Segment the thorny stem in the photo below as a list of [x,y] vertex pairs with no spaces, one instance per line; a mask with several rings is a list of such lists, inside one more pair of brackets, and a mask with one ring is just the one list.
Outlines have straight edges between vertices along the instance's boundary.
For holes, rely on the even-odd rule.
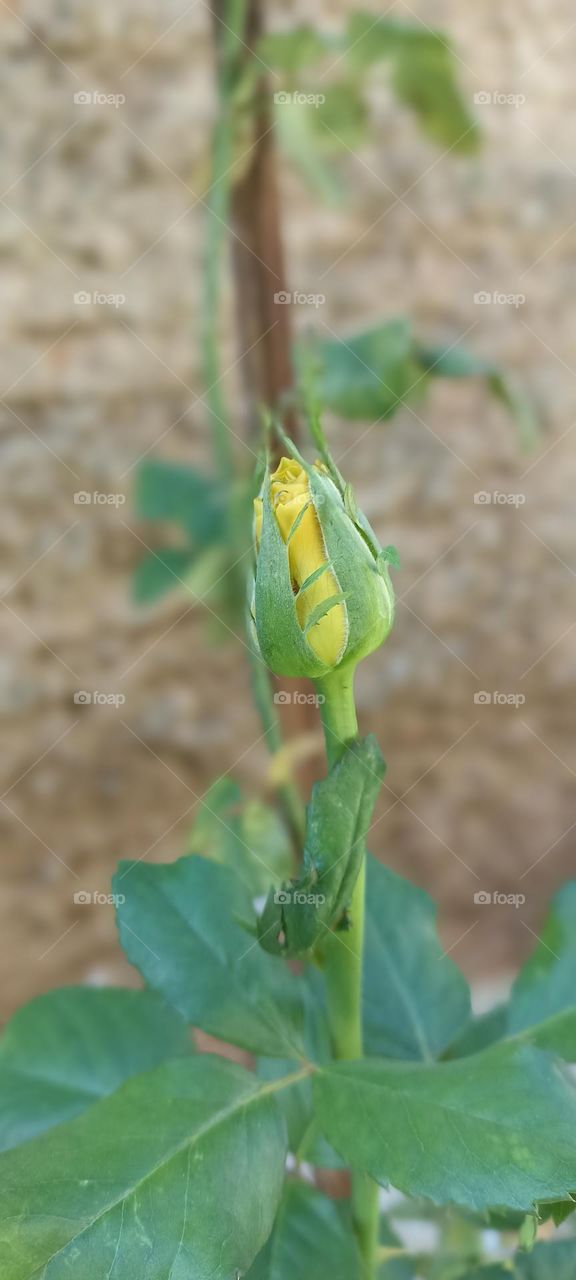
[[[344,932],[331,932],[324,950],[328,1019],[334,1057],[346,1060],[361,1058],[363,1054],[361,1009],[365,895],[365,857],[354,890],[350,907],[350,927]],[[320,704],[329,767],[333,767],[343,756],[347,743],[357,738],[358,730],[353,688],[354,668],[336,671],[316,682],[318,693],[325,700]],[[352,1172],[352,1209],[354,1226],[363,1260],[365,1280],[375,1280],[378,1261],[379,1190],[377,1184],[364,1173]]]

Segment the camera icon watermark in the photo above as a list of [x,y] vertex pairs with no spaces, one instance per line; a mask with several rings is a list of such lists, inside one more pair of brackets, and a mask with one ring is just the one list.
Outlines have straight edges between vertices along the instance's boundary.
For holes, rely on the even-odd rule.
[[325,695],[321,694],[313,693],[306,694],[301,691],[289,691],[282,690],[274,692],[273,700],[276,705],[310,705],[318,707],[322,705],[325,701]]
[[510,505],[519,507],[525,504],[526,500],[526,493],[507,493],[497,490],[493,491],[477,491],[474,495],[473,501],[475,505]]
[[124,505],[126,501],[126,494],[120,493],[104,493],[97,491],[78,491],[74,493],[73,501],[75,505],[103,505],[119,507]]
[[317,907],[324,905],[326,901],[325,895],[320,894],[308,893],[298,890],[292,890],[280,889],[274,892],[274,902],[279,905],[297,904],[298,905],[307,905]]
[[322,93],[306,93],[302,91],[276,91],[273,96],[275,105],[289,105],[293,104],[298,105],[311,106],[317,109],[325,103],[326,99],[326,95]]
[[98,691],[78,690],[74,693],[73,700],[74,704],[79,706],[88,705],[110,705],[118,708],[124,705],[126,701],[126,695],[119,693],[106,693]]
[[483,890],[474,892],[473,899],[475,905],[505,905],[512,906],[516,909],[525,904],[526,898],[524,894],[520,893],[507,894],[497,891],[490,892]]
[[85,90],[75,92],[73,98],[75,105],[86,106],[112,106],[115,110],[126,103],[126,94],[121,94],[105,93],[98,90]]
[[489,91],[485,90],[483,91],[477,91],[473,96],[473,100],[476,106],[495,105],[512,106],[515,110],[526,104],[526,95],[521,93],[507,93],[496,90]]
[[307,294],[298,290],[291,292],[285,290],[281,290],[274,293],[274,303],[277,305],[302,305],[312,306],[317,309],[326,303],[326,296],[321,293],[316,294],[312,293]]
[[479,305],[489,305],[512,306],[517,309],[526,302],[526,295],[522,293],[506,293],[497,290],[491,291],[481,290],[474,293],[473,298],[474,304]]
[[122,293],[109,293],[99,290],[90,291],[80,290],[73,293],[73,300],[75,305],[82,306],[92,305],[99,306],[110,306],[117,309],[123,306],[126,302],[126,295]]
[[123,905],[126,900],[124,894],[107,894],[97,891],[79,890],[74,893],[73,900],[75,905],[111,905],[116,906]]
[[473,701],[475,705],[506,705],[513,706],[517,709],[525,704],[526,700],[526,696],[522,693],[518,693],[514,692],[510,693],[498,692],[499,691],[491,692],[482,690],[474,693]]

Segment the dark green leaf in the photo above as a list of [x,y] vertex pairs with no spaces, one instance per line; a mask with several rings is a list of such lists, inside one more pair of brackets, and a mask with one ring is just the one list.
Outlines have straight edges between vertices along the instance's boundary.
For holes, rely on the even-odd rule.
[[345,340],[326,340],[307,343],[307,352],[300,357],[308,371],[313,360],[316,373],[316,390],[322,403],[339,415],[351,420],[371,420],[388,418],[396,412],[403,400],[422,390],[425,375],[415,357],[410,324],[406,318],[398,318]]
[[451,1058],[464,1057],[478,1052],[502,1039],[507,1034],[508,1016],[508,1010],[506,1005],[500,1005],[474,1018],[465,1026],[462,1032],[449,1047],[447,1056]]
[[339,1064],[323,1070],[313,1081],[319,1119],[325,1135],[347,1162],[363,1170],[383,1184],[390,1183],[408,1195],[425,1195],[437,1203],[453,1202],[478,1209],[497,1204],[529,1212],[538,1200],[565,1198],[576,1183],[576,1091],[568,1076],[550,1056],[528,1046],[506,1043],[469,1058],[433,1066],[408,1063],[396,1065],[376,1060]]
[[350,63],[359,72],[383,59],[390,62],[393,88],[399,100],[414,111],[423,130],[436,144],[466,153],[476,151],[479,141],[479,131],[457,82],[455,57],[447,37],[443,33],[426,29],[423,24],[410,24],[384,18],[375,22],[373,14],[357,12],[350,17],[348,32]]
[[514,1275],[515,1280],[573,1280],[576,1275],[576,1241],[572,1240],[537,1243],[531,1253],[524,1256],[520,1254],[516,1255]]
[[230,1280],[246,1271],[269,1235],[283,1186],[285,1151],[284,1125],[274,1099],[242,1068],[218,1058],[199,1056],[170,1062],[125,1084],[117,1093],[96,1103],[79,1117],[0,1157],[0,1272],[3,1280],[102,1280],[208,1280]]
[[121,863],[114,880],[115,892],[126,897],[117,910],[121,942],[131,962],[140,970],[149,986],[160,991],[166,1000],[194,1025],[211,1034],[256,1053],[287,1058],[298,1057],[302,1050],[303,995],[301,981],[290,973],[282,961],[265,956],[249,931],[255,920],[251,896],[244,882],[230,869],[194,855],[169,864]]
[[273,954],[298,954],[311,950],[340,919],[349,905],[364,853],[364,842],[385,768],[376,740],[370,736],[361,741],[351,744],[325,780],[315,784],[308,809],[302,877],[294,882],[285,882],[281,890],[272,889],[257,925],[261,945]]
[[470,1019],[470,999],[468,985],[463,975],[444,952],[436,933],[436,908],[428,894],[369,857],[367,864],[367,881],[364,968],[364,1040],[366,1053],[406,1059],[436,1059]]
[[194,558],[190,550],[165,547],[145,555],[135,569],[132,581],[132,593],[136,604],[147,604],[157,601],[169,591],[185,585],[187,576],[194,564]]
[[352,1229],[348,1203],[328,1199],[314,1188],[295,1181],[288,1181],[286,1187],[272,1235],[245,1280],[327,1280],[360,1280],[362,1272],[358,1250]]
[[517,1253],[511,1263],[482,1267],[466,1273],[464,1280],[516,1280],[573,1280],[576,1275],[576,1240],[541,1242],[536,1245],[530,1254]]
[[137,472],[134,502],[137,517],[146,520],[176,523],[185,530],[194,543],[204,547],[222,538],[224,499],[220,486],[210,477],[188,466],[164,460],[146,459],[140,465]]
[[508,1018],[508,1034],[523,1033],[541,1047],[548,1048],[569,1060],[576,1061],[576,880],[566,885],[555,897],[539,943],[515,982],[511,995]]
[[192,1046],[189,1031],[180,1016],[168,1009],[154,993],[111,988],[68,987],[40,996],[17,1012],[7,1026],[0,1044],[0,1150],[10,1148],[79,1113],[100,1097],[111,1093],[129,1077],[152,1068],[167,1058],[191,1052]]

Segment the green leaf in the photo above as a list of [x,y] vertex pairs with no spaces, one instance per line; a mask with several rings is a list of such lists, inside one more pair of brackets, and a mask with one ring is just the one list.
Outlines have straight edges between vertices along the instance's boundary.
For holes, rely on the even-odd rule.
[[436,933],[436,908],[428,894],[369,857],[367,863],[367,883],[364,964],[363,1011],[365,1052],[395,1058],[431,1060],[438,1057],[470,1019],[470,998],[468,985],[463,975],[444,952]]
[[572,1240],[554,1242],[542,1242],[537,1244],[529,1255],[517,1254],[510,1263],[481,1267],[466,1273],[464,1280],[573,1280],[576,1273],[576,1242]]
[[190,1053],[193,1047],[186,1024],[152,992],[110,988],[68,987],[40,996],[18,1011],[7,1025],[0,1046],[0,1150],[8,1149],[79,1113],[100,1097],[111,1093],[129,1077],[152,1068],[167,1058]]
[[464,1028],[461,1034],[457,1036],[454,1042],[450,1045],[446,1056],[453,1058],[465,1057],[478,1052],[501,1040],[506,1035],[508,1022],[508,1010],[506,1005],[500,1005],[473,1018]]
[[132,1080],[73,1120],[0,1157],[0,1272],[4,1280],[66,1280],[73,1275],[75,1280],[168,1280],[228,1280],[246,1271],[268,1237],[282,1190],[285,1154],[284,1126],[274,1098],[240,1067],[218,1058],[201,1056],[171,1062]]
[[568,1076],[550,1056],[528,1046],[507,1043],[462,1060],[432,1066],[409,1063],[398,1065],[376,1060],[338,1064],[319,1073],[314,1082],[318,1119],[327,1138],[348,1163],[363,1170],[384,1185],[390,1183],[408,1195],[423,1195],[438,1203],[454,1202],[477,1210],[494,1205],[531,1211],[538,1200],[565,1198],[576,1183],[576,1091]]
[[196,545],[205,546],[221,540],[224,497],[221,488],[212,478],[193,468],[166,460],[146,459],[138,467],[134,499],[136,515],[139,519],[175,523],[181,526]]
[[307,811],[306,838],[303,861],[303,875],[296,881],[285,882],[280,890],[271,890],[258,924],[258,934],[262,947],[273,954],[295,955],[309,951],[339,922],[349,904],[364,854],[364,842],[385,768],[375,737],[369,736],[348,746],[342,758],[331,770],[327,778],[315,784]]
[[268,67],[272,67],[289,75],[297,75],[307,65],[316,61],[332,48],[333,42],[324,36],[314,27],[304,24],[289,30],[267,34],[260,39],[256,52]]
[[245,1280],[327,1280],[361,1280],[362,1271],[358,1249],[352,1227],[348,1202],[330,1200],[315,1189],[300,1182],[287,1181],[284,1193],[272,1235]]
[[550,1049],[567,1059],[576,1062],[576,880],[563,887],[554,899],[539,943],[515,982],[510,999],[508,1018],[508,1034],[526,1033],[527,1038],[542,1047]]
[[349,60],[357,73],[363,73],[366,68],[383,59],[390,61],[393,87],[399,100],[414,111],[425,134],[441,146],[465,153],[477,151],[479,140],[478,127],[458,86],[454,53],[448,39],[443,33],[426,29],[423,24],[409,24],[385,18],[375,21],[373,14],[357,12],[350,17],[348,30]]
[[537,1243],[530,1254],[525,1256],[516,1255],[514,1276],[519,1280],[573,1280],[576,1273],[576,1241],[572,1240]]
[[196,853],[231,867],[245,881],[254,897],[267,892],[272,874],[278,883],[288,875],[292,866],[292,855],[289,835],[277,812],[270,806],[258,800],[246,800],[238,784],[227,776],[216,780],[204,797],[189,837],[188,848],[190,853]]
[[172,589],[184,586],[188,574],[194,564],[194,558],[190,550],[168,547],[163,547],[154,552],[147,553],[135,568],[132,580],[132,595],[136,604],[149,604],[155,602]]
[[350,420],[369,420],[390,418],[408,396],[412,397],[422,389],[425,378],[414,354],[411,328],[408,319],[400,317],[345,340],[313,340],[299,358],[299,362],[307,371],[308,378],[312,361],[316,371],[315,389],[322,403],[339,415]]
[[438,347],[432,348],[416,347],[417,357],[425,371],[432,376],[453,379],[480,377],[485,379],[488,390],[506,409],[517,426],[521,444],[527,450],[533,449],[538,442],[541,432],[539,416],[533,399],[513,377],[499,369],[494,363],[476,355],[463,345],[452,345],[447,348]]
[[279,960],[264,956],[249,930],[255,918],[250,892],[242,880],[231,869],[192,855],[169,864],[121,863],[113,882],[115,892],[126,897],[116,910],[122,946],[131,962],[139,969],[149,986],[160,992],[190,1023],[215,1036],[256,1053],[287,1058],[299,1057],[302,1051],[303,993],[301,981]]
[[507,409],[517,426],[521,443],[526,450],[532,449],[538,444],[541,433],[540,419],[533,400],[519,384],[510,376],[498,371],[494,371],[488,381],[489,388],[494,396]]

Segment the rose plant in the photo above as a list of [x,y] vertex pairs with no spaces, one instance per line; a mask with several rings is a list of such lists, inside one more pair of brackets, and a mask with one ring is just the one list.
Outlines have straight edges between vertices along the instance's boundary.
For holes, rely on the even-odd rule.
[[[570,1236],[534,1241],[571,1216],[576,1179],[576,1089],[565,1064],[576,1060],[576,884],[559,893],[542,941],[519,975],[507,1003],[486,1017],[472,1016],[467,982],[437,940],[432,902],[425,893],[372,858],[365,850],[384,765],[376,740],[358,734],[353,687],[355,665],[385,640],[393,621],[392,548],[383,550],[327,452],[312,465],[288,444],[289,457],[267,468],[255,506],[256,548],[249,600],[251,629],[259,657],[279,673],[314,679],[325,733],[328,773],[315,784],[308,807],[302,866],[292,877],[274,851],[270,824],[261,842],[223,808],[221,783],[206,797],[192,852],[172,864],[121,863],[113,883],[121,944],[145,981],[144,990],[67,988],[38,998],[13,1017],[0,1047],[0,1274],[4,1280],[307,1280],[378,1280],[457,1279],[567,1280],[576,1274],[576,1241]],[[432,1222],[437,1244],[416,1254],[401,1238],[404,1214]],[[349,1195],[336,1200],[325,1193],[325,1169],[350,1170]],[[385,1214],[379,1188],[391,1186],[407,1198]],[[217,1038],[212,1052],[198,1051],[190,1027]],[[497,1260],[483,1254],[488,1227]]]

